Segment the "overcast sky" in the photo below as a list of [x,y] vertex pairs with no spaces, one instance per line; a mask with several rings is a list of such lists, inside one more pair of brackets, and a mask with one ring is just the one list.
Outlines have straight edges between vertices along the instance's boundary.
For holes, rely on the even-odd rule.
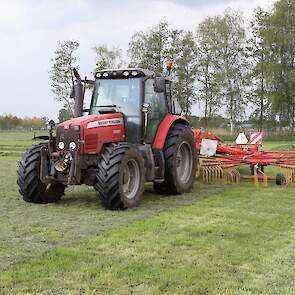
[[1,83],[0,100],[0,114],[7,113],[12,113],[18,116],[45,116],[56,119],[61,104],[55,101],[50,91],[50,82],[49,78],[50,60],[59,43],[71,39],[77,40],[81,45],[77,54],[82,76],[87,75],[91,77],[91,72],[95,64],[94,55],[91,49],[94,45],[105,44],[112,46],[117,46],[126,49],[131,36],[135,32],[155,25],[162,20],[168,21],[173,27],[187,29],[194,31],[199,23],[208,15],[220,14],[228,7],[242,11],[247,19],[252,18],[254,9],[258,6],[270,8],[275,0],[123,0],[8,0],[0,0],[0,79]]

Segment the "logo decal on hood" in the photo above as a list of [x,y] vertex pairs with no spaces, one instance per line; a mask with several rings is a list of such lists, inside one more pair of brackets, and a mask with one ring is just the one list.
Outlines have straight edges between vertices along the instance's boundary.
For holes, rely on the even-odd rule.
[[123,123],[123,118],[115,118],[113,119],[100,120],[92,122],[91,122],[87,124],[87,129],[99,127],[115,125],[122,125]]

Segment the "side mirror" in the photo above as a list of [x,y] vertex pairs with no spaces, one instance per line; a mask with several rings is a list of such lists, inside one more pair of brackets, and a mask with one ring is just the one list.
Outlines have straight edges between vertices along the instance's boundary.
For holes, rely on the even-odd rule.
[[84,95],[84,91],[81,78],[76,68],[74,68],[73,71],[73,73],[76,79],[75,85],[73,87],[71,91],[70,97],[75,99],[74,107],[74,115],[75,117],[79,117],[83,115],[83,107]]
[[55,121],[53,120],[51,120],[48,122],[50,129],[53,129],[56,125]]
[[163,77],[157,76],[159,77],[155,77],[154,82],[154,91],[157,93],[164,93],[166,89],[166,85],[165,80]]

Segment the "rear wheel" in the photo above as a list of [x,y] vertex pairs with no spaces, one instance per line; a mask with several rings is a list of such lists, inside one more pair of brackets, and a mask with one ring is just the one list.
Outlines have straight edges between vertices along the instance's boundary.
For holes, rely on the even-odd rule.
[[163,183],[154,183],[154,187],[157,192],[164,194],[175,194],[188,192],[192,189],[195,177],[197,159],[193,134],[191,130],[188,126],[180,124],[176,124],[170,128],[166,141],[164,149],[165,165],[165,178]]
[[123,143],[113,143],[113,144],[106,146],[103,151],[98,166],[98,171],[95,184],[94,186],[98,193],[98,197],[100,200],[103,207],[113,210],[134,207],[138,204],[142,197],[144,186],[144,176],[145,174],[144,161],[139,151],[131,145]]
[[47,203],[52,203],[58,201],[64,194],[65,186],[61,184],[54,184],[46,185],[41,182],[40,177],[41,153],[41,148],[46,144],[39,144],[33,146],[27,150],[19,164],[17,173],[18,175],[17,183],[19,187],[19,191],[22,196],[24,201],[29,202],[46,204]]

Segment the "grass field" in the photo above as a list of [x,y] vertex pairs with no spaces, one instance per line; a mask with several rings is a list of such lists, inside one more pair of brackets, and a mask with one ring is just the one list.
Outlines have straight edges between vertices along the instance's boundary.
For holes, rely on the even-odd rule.
[[[15,173],[17,162],[24,148],[31,144],[32,133],[0,133],[0,288],[0,294],[186,294],[295,294],[295,187],[278,187],[272,184],[268,189],[254,188],[253,183],[243,183],[239,185],[205,185],[197,181],[192,193],[179,196],[163,197],[154,194],[151,186],[147,184],[143,202],[139,207],[131,210],[113,212],[102,209],[96,198],[95,192],[91,188],[83,186],[68,189],[64,198],[56,204],[44,205],[29,204],[21,201],[17,191]],[[289,142],[274,142],[265,144],[267,149],[278,147],[288,149],[293,144]]]

